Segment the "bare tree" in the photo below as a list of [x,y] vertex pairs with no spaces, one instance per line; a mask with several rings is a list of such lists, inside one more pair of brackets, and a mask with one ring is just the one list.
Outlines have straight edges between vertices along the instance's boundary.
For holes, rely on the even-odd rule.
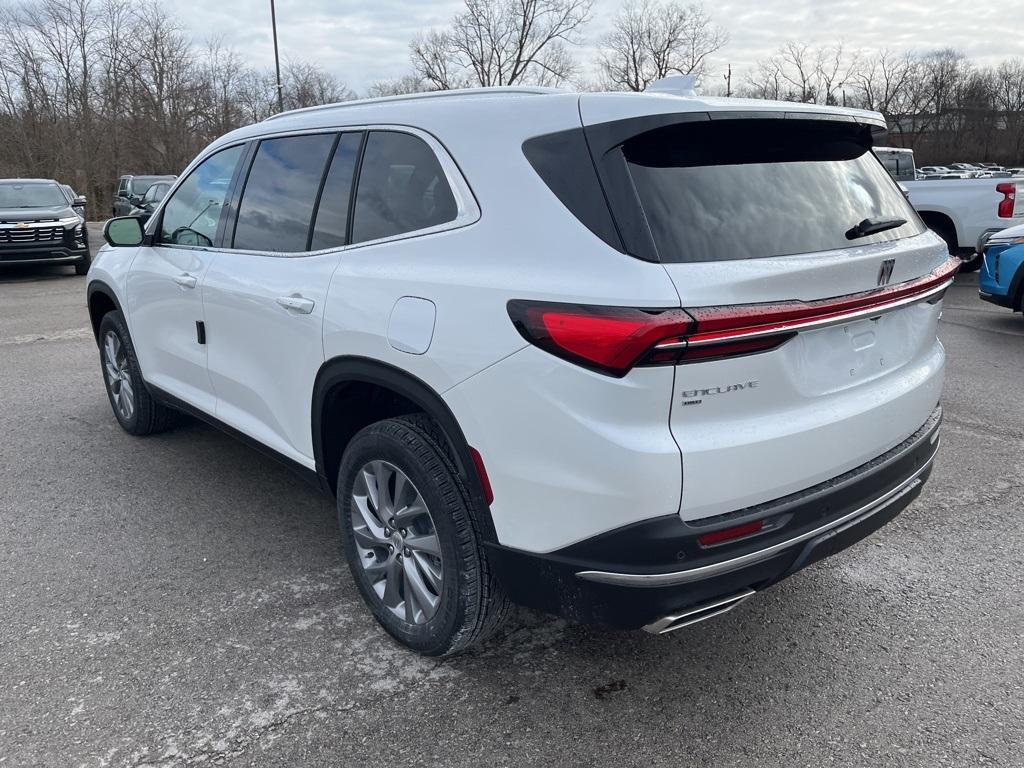
[[454,17],[448,27],[442,30],[433,30],[414,39],[409,48],[415,75],[435,89],[447,89],[469,85],[490,86],[522,83],[559,84],[570,78],[576,68],[566,46],[578,43],[580,30],[590,17],[592,0],[465,0],[465,10]]
[[641,92],[653,81],[674,73],[703,75],[707,73],[709,58],[726,44],[728,37],[725,31],[713,22],[702,6],[697,4],[685,5],[677,0],[629,0],[614,18],[612,31],[602,39],[598,62],[604,83],[607,87]]
[[859,64],[858,54],[848,52],[842,44],[815,48],[803,43],[788,42],[773,56],[758,62],[753,72],[748,75],[743,91],[747,95],[763,98],[826,104],[841,104],[845,87],[855,79]]
[[351,100],[357,96],[335,77],[313,64],[296,60],[287,60],[283,69],[284,100],[286,109],[292,109]]
[[431,84],[415,75],[406,75],[396,79],[374,81],[367,90],[367,97],[375,98],[423,92],[432,90]]

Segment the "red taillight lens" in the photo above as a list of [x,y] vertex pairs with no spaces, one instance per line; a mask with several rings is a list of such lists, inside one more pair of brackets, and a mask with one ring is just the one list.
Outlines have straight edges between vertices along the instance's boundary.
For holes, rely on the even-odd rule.
[[511,301],[508,305],[509,314],[516,327],[526,340],[563,359],[615,376],[623,376],[658,343],[670,338],[683,336],[692,324],[692,318],[681,309],[647,310],[632,308]]
[[699,536],[697,540],[698,544],[703,547],[707,547],[726,542],[746,537],[762,531],[765,527],[764,520],[756,520],[751,522],[729,528],[718,530]]
[[996,190],[1000,193],[1004,195],[1004,199],[999,202],[998,207],[998,217],[1003,218],[1010,218],[1014,215],[1015,201],[1017,187],[1015,183],[1001,183],[996,186]]

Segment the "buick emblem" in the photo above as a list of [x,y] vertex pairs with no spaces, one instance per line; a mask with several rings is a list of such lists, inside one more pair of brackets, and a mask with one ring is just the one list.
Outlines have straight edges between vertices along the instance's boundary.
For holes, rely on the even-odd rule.
[[895,263],[895,259],[886,259],[881,263],[878,274],[877,281],[877,286],[883,286],[888,284],[892,276]]

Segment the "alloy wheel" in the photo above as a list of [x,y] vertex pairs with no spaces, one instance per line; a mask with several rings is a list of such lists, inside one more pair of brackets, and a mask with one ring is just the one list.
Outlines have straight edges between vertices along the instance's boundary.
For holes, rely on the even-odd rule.
[[389,462],[379,460],[366,463],[358,473],[353,488],[350,506],[351,522],[360,563],[376,595],[391,612],[410,624],[423,624],[432,618],[440,605],[443,585],[443,564],[439,539],[427,506],[419,492],[405,473]]
[[116,408],[122,419],[127,420],[131,418],[135,410],[135,399],[126,349],[117,335],[111,331],[107,331],[104,337],[104,366],[106,381]]

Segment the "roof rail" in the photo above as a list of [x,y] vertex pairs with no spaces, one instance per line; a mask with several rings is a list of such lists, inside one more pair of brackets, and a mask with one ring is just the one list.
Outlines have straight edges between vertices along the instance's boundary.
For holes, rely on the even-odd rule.
[[455,97],[467,97],[495,95],[540,95],[566,92],[556,88],[544,87],[498,86],[432,91],[354,100],[289,110],[265,118],[262,123],[283,117],[332,109],[372,104],[396,102],[424,99],[437,99]]

